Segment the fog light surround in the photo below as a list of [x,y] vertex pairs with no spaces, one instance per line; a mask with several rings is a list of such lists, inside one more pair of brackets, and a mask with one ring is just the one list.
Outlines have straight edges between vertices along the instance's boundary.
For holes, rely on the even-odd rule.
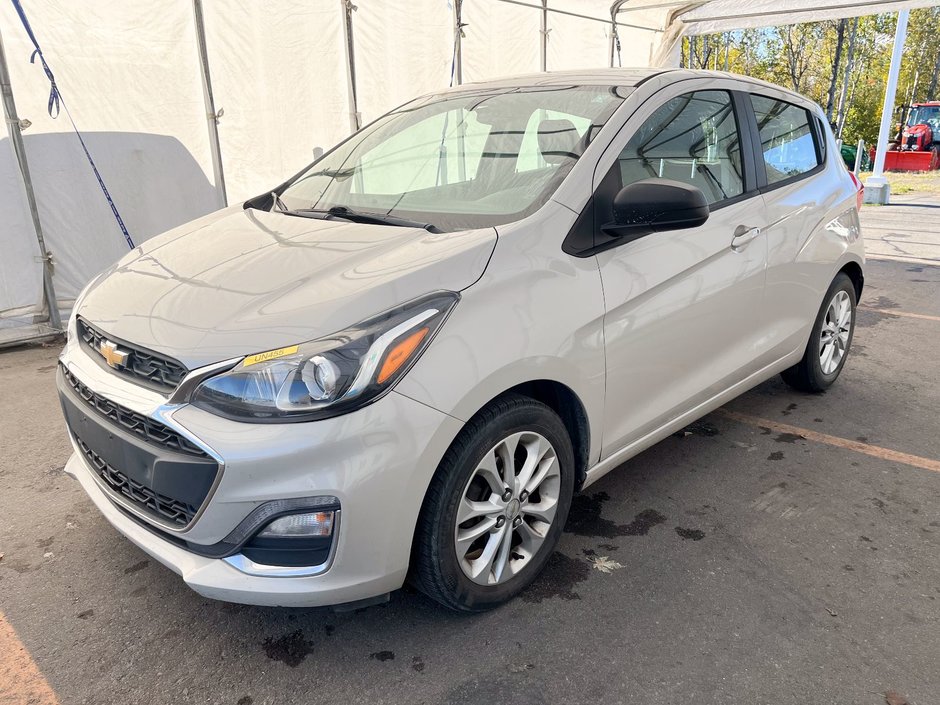
[[272,521],[257,534],[257,538],[299,538],[328,537],[332,535],[335,515],[334,510],[292,514],[282,516]]

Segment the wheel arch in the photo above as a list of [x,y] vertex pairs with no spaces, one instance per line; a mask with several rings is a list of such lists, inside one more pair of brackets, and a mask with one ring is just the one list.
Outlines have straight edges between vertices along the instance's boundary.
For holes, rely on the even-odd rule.
[[[584,404],[577,394],[567,385],[553,379],[534,379],[518,383],[500,392],[479,406],[473,414],[469,415],[464,427],[474,418],[501,398],[511,394],[520,394],[545,404],[559,415],[571,439],[575,460],[575,492],[579,491],[585,480],[590,461],[591,440],[590,431],[590,421]],[[428,499],[428,493],[433,485],[433,479],[440,469],[439,465],[429,477],[421,504],[422,513]],[[416,522],[413,531],[411,551],[413,564],[413,558],[420,522],[416,516]],[[459,431],[451,440],[447,447],[448,451],[461,435]]]
[[853,284],[856,296],[856,302],[860,302],[864,284],[864,274],[862,268],[858,262],[850,260],[840,268],[839,273],[844,273],[849,277]]
[[575,459],[575,489],[579,490],[585,479],[590,457],[590,422],[585,408],[579,397],[570,387],[554,380],[546,379],[539,379],[520,383],[487,402],[480,410],[487,407],[503,395],[517,393],[534,399],[548,406],[560,417],[567,430],[571,441]]
[[[519,394],[543,403],[553,410],[561,419],[569,435],[574,453],[576,466],[575,485],[577,491],[582,485],[591,462],[592,439],[590,418],[585,404],[577,393],[568,385],[555,379],[547,378],[539,378],[516,382],[506,387],[483,402],[477,402],[476,408],[471,407],[472,412],[462,414],[459,418],[466,418],[465,426],[501,398],[511,394]],[[456,442],[460,432],[451,441],[448,448]]]

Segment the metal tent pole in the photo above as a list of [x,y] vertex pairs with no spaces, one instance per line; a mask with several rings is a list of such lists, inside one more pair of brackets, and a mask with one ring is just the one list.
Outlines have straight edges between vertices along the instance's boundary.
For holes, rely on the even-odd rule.
[[540,37],[540,72],[547,72],[547,62],[548,26],[548,0],[542,0]]
[[216,110],[209,67],[202,3],[202,0],[193,0],[193,6],[197,43],[206,113],[209,129],[209,138],[215,183],[222,207],[228,206],[218,128],[218,122],[223,113],[223,110]]
[[361,126],[361,114],[358,108],[357,83],[356,76],[352,13],[358,9],[351,0],[340,0],[343,6],[344,18],[345,43],[347,70],[347,90],[348,94],[350,126],[351,132],[357,132]]
[[890,133],[899,74],[907,28],[909,13],[909,9],[899,10],[895,38],[885,92],[880,128],[876,148],[876,155],[872,173],[865,183],[865,202],[869,203],[888,204],[890,196],[890,187],[886,179],[883,175],[886,151]]
[[455,28],[454,51],[454,82],[458,85],[462,85],[462,47],[463,27],[465,26],[462,21],[462,0],[454,0],[454,18]]
[[45,243],[21,132],[21,122],[17,115],[3,42],[2,35],[0,35],[0,91],[2,91],[3,109],[11,142],[22,179],[43,266],[43,291],[51,327],[60,331],[62,327],[53,281],[53,266],[51,252],[46,249]]
[[611,21],[611,34],[609,44],[609,67],[614,69],[615,63],[615,59],[619,43],[619,35],[617,25],[617,15],[622,3],[618,1],[613,4],[610,11]]

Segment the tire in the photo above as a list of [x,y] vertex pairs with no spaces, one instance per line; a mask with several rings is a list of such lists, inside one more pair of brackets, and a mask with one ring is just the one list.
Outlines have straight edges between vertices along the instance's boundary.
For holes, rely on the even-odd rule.
[[[429,487],[418,522],[413,550],[411,580],[428,597],[453,610],[476,613],[502,605],[521,592],[538,576],[557,545],[570,508],[574,487],[575,464],[570,436],[558,415],[545,404],[515,393],[498,398],[468,422],[444,456]],[[509,500],[507,493],[510,466],[514,484]],[[515,446],[511,465],[503,462]],[[458,524],[458,510],[465,519]]]
[[[829,287],[816,318],[803,358],[795,365],[781,373],[785,383],[798,390],[811,393],[822,393],[835,382],[844,366],[853,340],[856,317],[856,291],[852,281],[845,273],[840,272]],[[847,320],[832,320],[838,318],[839,308],[847,305]],[[828,359],[823,354],[831,349],[833,357]],[[825,344],[828,339],[832,341],[830,345]]]

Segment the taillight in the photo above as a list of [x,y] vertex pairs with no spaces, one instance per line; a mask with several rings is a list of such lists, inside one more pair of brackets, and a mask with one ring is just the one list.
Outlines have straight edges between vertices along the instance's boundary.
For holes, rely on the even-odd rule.
[[857,194],[857,209],[860,211],[862,207],[864,199],[864,186],[860,180],[853,171],[849,171],[849,174],[856,188]]

